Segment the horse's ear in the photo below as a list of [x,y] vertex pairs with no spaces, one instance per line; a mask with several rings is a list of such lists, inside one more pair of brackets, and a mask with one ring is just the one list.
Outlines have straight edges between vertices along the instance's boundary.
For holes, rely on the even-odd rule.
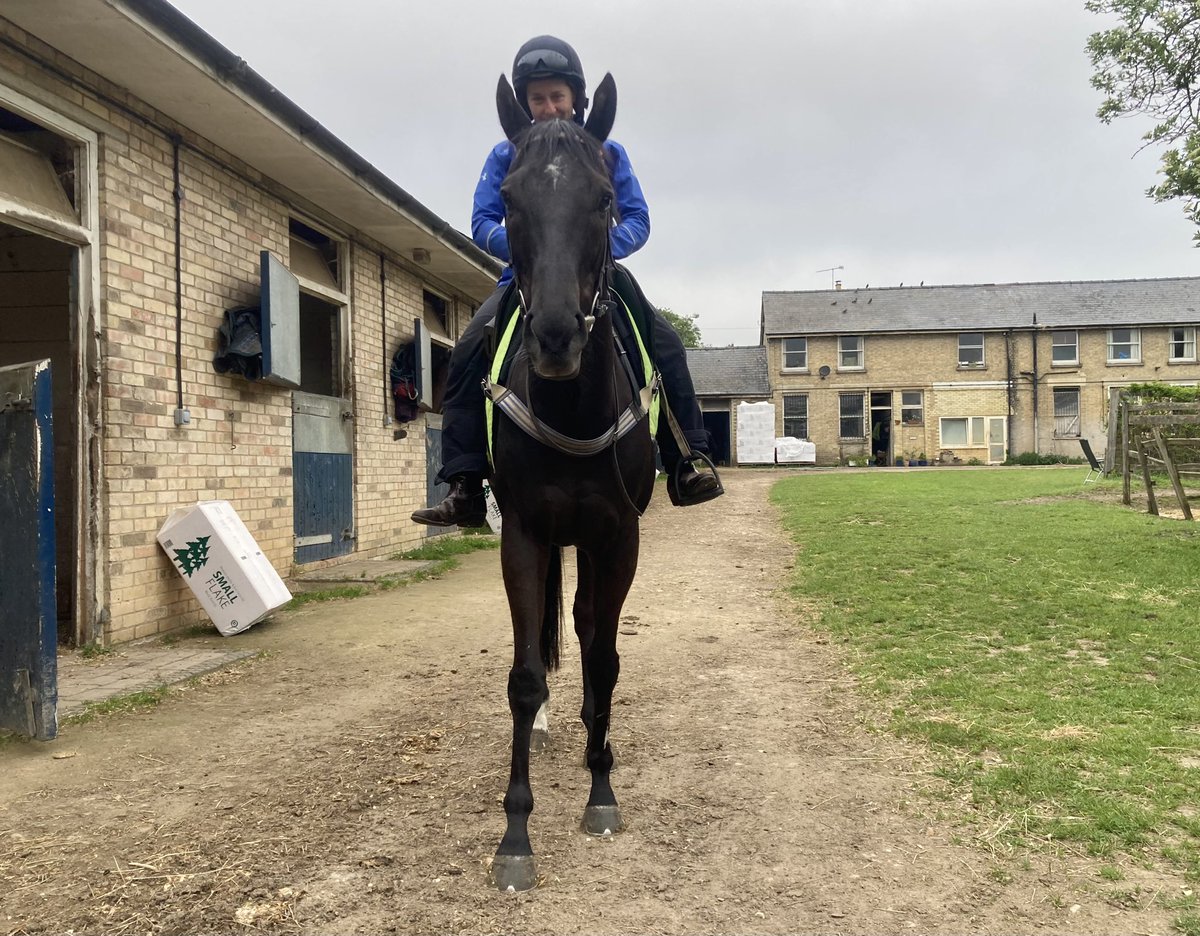
[[615,120],[617,101],[617,95],[615,83],[611,73],[607,73],[597,88],[593,96],[591,109],[585,125],[585,130],[600,142],[604,142],[608,137]]
[[517,134],[528,127],[531,121],[528,115],[517,100],[516,96],[505,75],[501,74],[497,87],[496,97],[498,113],[501,125],[507,138],[511,141],[515,138]]

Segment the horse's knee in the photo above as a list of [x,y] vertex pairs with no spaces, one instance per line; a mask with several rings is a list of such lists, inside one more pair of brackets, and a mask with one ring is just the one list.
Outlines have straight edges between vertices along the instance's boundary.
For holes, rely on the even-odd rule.
[[508,685],[508,694],[510,707],[514,714],[523,715],[533,718],[548,695],[544,673],[537,673],[526,667],[514,666],[510,671]]

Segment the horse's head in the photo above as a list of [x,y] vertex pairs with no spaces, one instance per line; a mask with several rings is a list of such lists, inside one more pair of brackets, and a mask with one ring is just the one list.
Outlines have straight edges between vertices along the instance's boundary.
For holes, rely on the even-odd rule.
[[579,374],[582,351],[588,340],[590,320],[608,253],[608,242],[613,206],[613,190],[602,144],[611,129],[615,115],[616,91],[612,75],[606,75],[594,94],[592,110],[584,128],[568,120],[552,120],[532,124],[503,75],[496,93],[501,125],[516,151],[501,192],[506,208],[506,224],[513,269],[526,307],[524,345],[535,373],[546,379],[571,379]]

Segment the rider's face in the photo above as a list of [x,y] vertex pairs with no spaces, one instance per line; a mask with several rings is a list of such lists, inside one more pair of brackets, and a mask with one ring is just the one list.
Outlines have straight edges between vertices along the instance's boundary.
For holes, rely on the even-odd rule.
[[528,84],[526,90],[527,103],[531,114],[535,121],[554,119],[570,119],[573,113],[574,103],[574,95],[568,83],[558,78],[532,79]]

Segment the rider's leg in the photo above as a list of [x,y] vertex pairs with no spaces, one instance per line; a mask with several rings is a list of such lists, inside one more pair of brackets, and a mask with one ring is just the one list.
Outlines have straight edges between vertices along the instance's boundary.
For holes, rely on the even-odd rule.
[[443,464],[437,478],[452,485],[447,497],[436,506],[413,512],[412,521],[437,526],[481,526],[487,521],[482,482],[488,470],[485,410],[481,382],[487,371],[486,341],[488,336],[487,325],[496,316],[504,289],[494,292],[477,311],[453,349],[449,361],[446,390],[443,400],[442,454]]
[[709,454],[708,434],[704,426],[687,363],[685,350],[679,335],[666,319],[655,311],[653,315],[655,362],[661,375],[667,403],[677,422],[691,451],[682,454],[665,414],[660,418],[657,439],[663,463],[668,479],[668,495],[677,506],[687,506],[713,499],[724,492],[716,472],[698,471],[693,461],[685,462],[676,479],[676,468],[685,457],[696,453]]

